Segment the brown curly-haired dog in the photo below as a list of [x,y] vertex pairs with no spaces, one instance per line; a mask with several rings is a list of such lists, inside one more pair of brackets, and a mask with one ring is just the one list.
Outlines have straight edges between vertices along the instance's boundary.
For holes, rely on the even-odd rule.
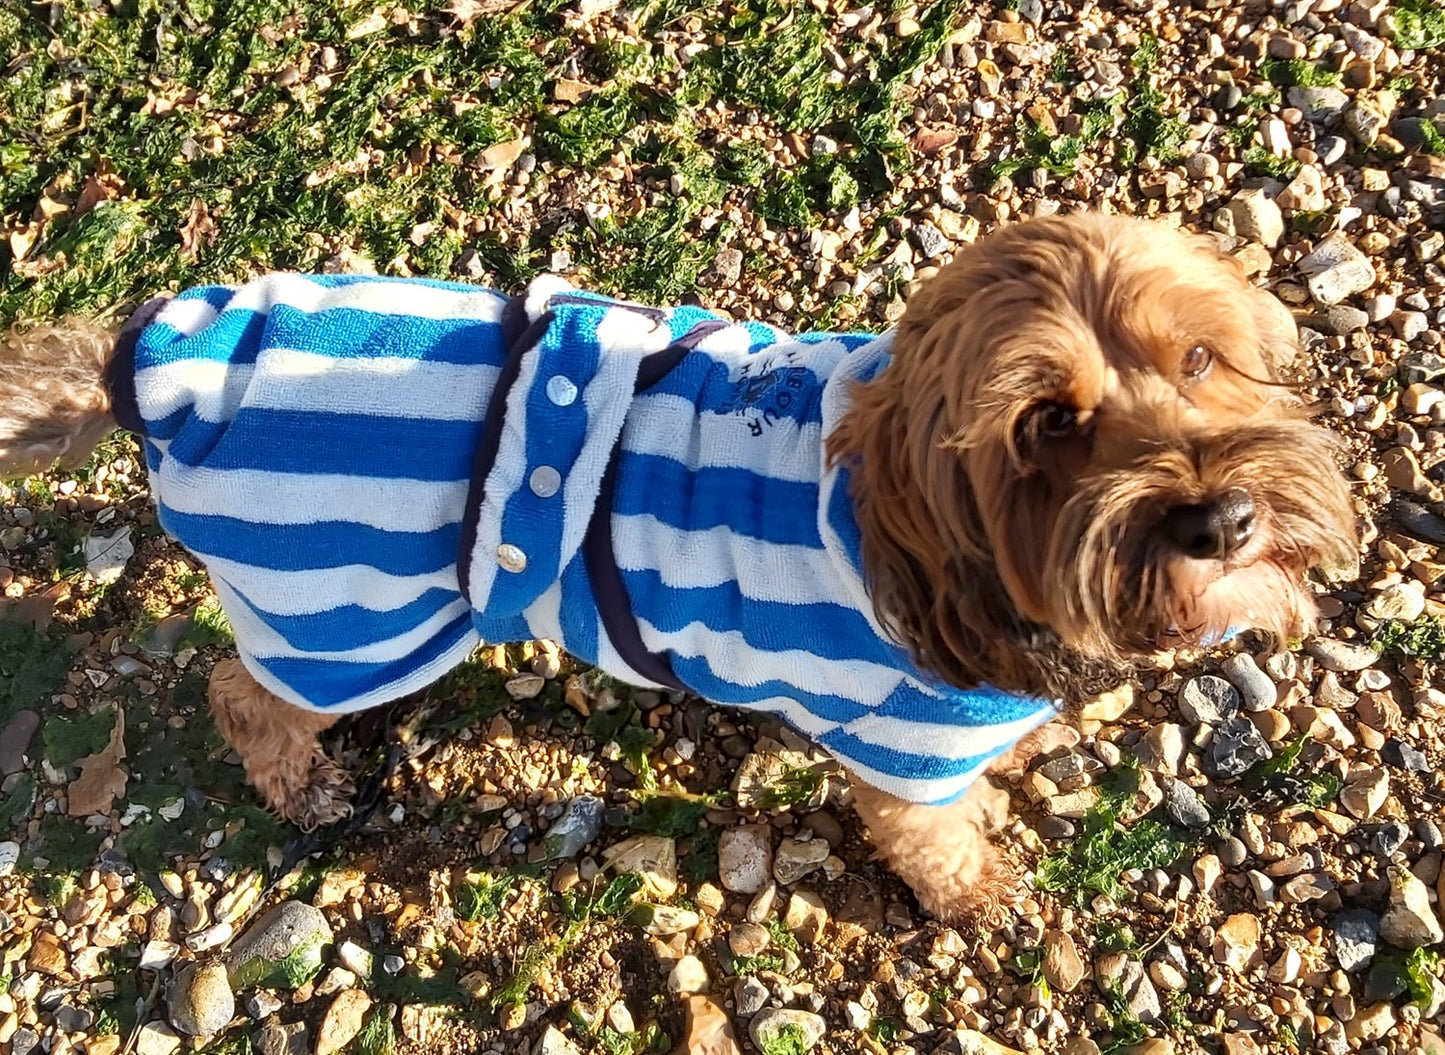
[[[857,385],[821,456],[849,471],[866,584],[877,619],[922,669],[956,687],[986,685],[1075,704],[1118,685],[1138,658],[1171,644],[1216,641],[1249,626],[1289,639],[1310,630],[1316,610],[1305,576],[1312,568],[1347,567],[1355,559],[1354,512],[1329,433],[1311,424],[1283,373],[1298,349],[1289,313],[1208,240],[1150,223],[1088,215],[1022,222],[969,247],[911,298],[882,373]],[[110,423],[109,389],[99,375],[111,339],[91,325],[64,323],[0,342],[0,465],[27,469],[83,454]],[[932,912],[955,917],[996,911],[1016,885],[1016,868],[999,859],[987,840],[999,819],[982,780],[951,806],[918,805],[859,781],[853,798],[878,850]],[[333,716],[301,710],[262,687],[240,662],[218,665],[210,694],[219,724],[269,805],[304,826],[325,823],[343,814],[351,785],[320,749],[317,737]],[[1056,739],[1057,726],[1044,726],[993,761],[991,772],[1015,771]]]

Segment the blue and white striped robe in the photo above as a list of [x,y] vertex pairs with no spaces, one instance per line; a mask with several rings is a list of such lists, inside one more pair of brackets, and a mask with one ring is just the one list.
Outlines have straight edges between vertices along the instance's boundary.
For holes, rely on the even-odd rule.
[[823,440],[846,408],[850,386],[887,366],[890,336],[820,333],[792,336],[765,325],[729,322],[700,308],[651,309],[577,292],[558,279],[538,279],[522,299],[459,284],[382,278],[273,275],[240,287],[199,287],[139,313],[121,339],[110,377],[118,421],[142,435],[161,524],[204,562],[234,627],[239,656],[259,682],[289,703],[346,712],[390,701],[438,679],[481,643],[546,637],[630,684],[687,689],[711,701],[772,712],[827,749],[858,777],[910,802],[956,799],[991,758],[1055,712],[1050,703],[983,688],[957,691],[920,672],[876,622],[863,577],[845,470],[826,466]]

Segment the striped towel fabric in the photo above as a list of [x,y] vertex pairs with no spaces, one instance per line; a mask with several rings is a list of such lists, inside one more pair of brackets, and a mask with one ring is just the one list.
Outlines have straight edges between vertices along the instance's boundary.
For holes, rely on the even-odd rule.
[[700,308],[653,309],[579,292],[553,276],[539,279],[518,299],[461,284],[357,276],[272,275],[240,287],[198,287],[136,317],[145,321],[122,335],[112,382],[117,419],[142,436],[161,524],[206,564],[248,670],[277,696],[303,707],[350,712],[421,689],[461,662],[480,643],[547,638],[632,685],[686,689],[711,701],[774,713],[832,753],[858,777],[911,802],[947,802],[959,796],[992,758],[1056,712],[1050,703],[982,687],[958,691],[920,672],[875,619],[859,562],[860,543],[844,470],[825,465],[824,439],[846,408],[849,387],[887,367],[890,336],[819,333],[794,336],[761,324],[733,323]]

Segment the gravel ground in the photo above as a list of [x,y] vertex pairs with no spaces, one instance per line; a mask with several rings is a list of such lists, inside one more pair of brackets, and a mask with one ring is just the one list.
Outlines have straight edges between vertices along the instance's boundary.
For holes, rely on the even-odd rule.
[[305,837],[262,814],[201,707],[209,667],[228,654],[228,631],[197,565],[158,533],[134,444],[117,436],[83,472],[28,479],[0,494],[0,916],[0,1049],[28,1053],[312,1052],[936,1052],[1444,1051],[1442,764],[1445,541],[1445,14],[1428,4],[1330,0],[888,5],[655,3],[454,1],[437,10],[356,4],[125,13],[104,5],[4,3],[0,30],[0,216],[7,231],[0,320],[123,306],[165,285],[280,266],[461,276],[511,287],[541,268],[647,300],[690,300],[799,328],[884,326],[954,250],[1007,220],[1089,206],[1210,230],[1305,323],[1303,382],[1345,440],[1364,530],[1359,578],[1324,595],[1322,636],[1285,652],[1248,640],[1237,654],[1171,654],[1133,695],[1094,704],[1077,743],[1059,748],[1005,791],[1015,813],[1002,839],[1037,884],[1017,918],[997,931],[950,930],[922,916],[900,883],[868,859],[842,778],[785,730],[700,703],[607,683],[543,642],[488,650],[422,697],[346,721],[328,746],[362,776],[357,817],[342,828]]

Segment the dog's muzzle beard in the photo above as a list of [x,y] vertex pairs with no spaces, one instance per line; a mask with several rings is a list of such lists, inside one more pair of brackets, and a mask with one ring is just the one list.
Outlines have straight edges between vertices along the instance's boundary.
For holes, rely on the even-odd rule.
[[[1304,579],[1312,568],[1346,568],[1355,560],[1354,517],[1346,483],[1335,467],[1331,435],[1300,420],[1243,426],[1226,435],[1197,435],[1159,443],[1126,467],[1085,477],[1064,504],[1056,520],[1040,574],[1049,623],[1067,646],[1089,654],[1122,659],[1185,643],[1216,643],[1247,628],[1267,631],[1283,642],[1298,637],[1312,625],[1317,608]],[[1179,511],[1223,506],[1240,528],[1224,545],[1191,543],[1177,528]]]

